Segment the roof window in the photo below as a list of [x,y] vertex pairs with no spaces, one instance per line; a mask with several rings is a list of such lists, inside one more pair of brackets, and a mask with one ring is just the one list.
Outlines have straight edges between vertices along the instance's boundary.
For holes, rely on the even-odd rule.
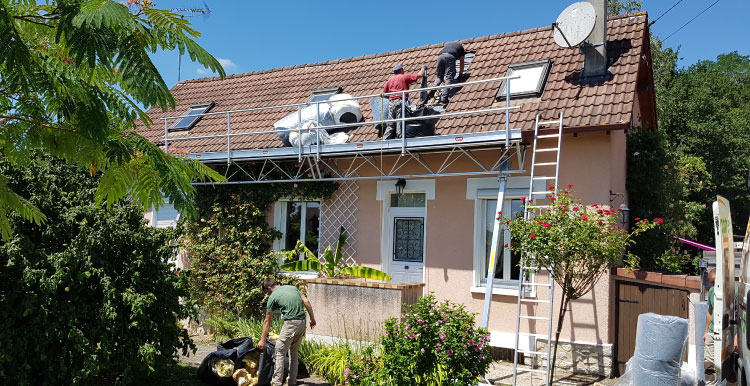
[[203,114],[209,111],[215,104],[214,102],[192,105],[187,112],[171,126],[170,131],[176,131],[189,130],[193,128],[197,122],[201,120],[202,116],[197,115],[199,114]]
[[340,87],[330,87],[332,88],[321,89],[313,91],[312,94],[308,100],[308,102],[316,102],[327,101],[331,96],[342,92],[344,88]]
[[[464,72],[468,71],[469,68],[475,56],[476,51],[468,51],[465,53],[464,60]],[[460,71],[460,61],[456,60],[456,78],[459,78],[458,74]]]
[[[512,79],[510,83],[510,97],[514,98],[537,97],[541,96],[548,76],[551,65],[551,61],[548,59],[544,60],[510,64],[506,73],[506,77],[515,76],[520,76],[520,79]],[[505,99],[506,85],[507,80],[503,80],[496,97],[498,101]]]

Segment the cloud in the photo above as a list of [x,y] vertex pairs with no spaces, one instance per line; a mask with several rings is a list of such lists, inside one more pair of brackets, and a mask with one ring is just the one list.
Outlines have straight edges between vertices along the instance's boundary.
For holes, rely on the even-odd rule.
[[[227,73],[231,73],[237,66],[232,60],[224,58],[217,58],[218,61],[222,66]],[[196,69],[197,74],[201,76],[205,76],[216,75],[216,73],[206,68],[200,67]]]
[[233,69],[237,67],[236,64],[229,59],[221,58],[217,58],[217,59],[222,66],[223,66],[225,70],[228,70]]

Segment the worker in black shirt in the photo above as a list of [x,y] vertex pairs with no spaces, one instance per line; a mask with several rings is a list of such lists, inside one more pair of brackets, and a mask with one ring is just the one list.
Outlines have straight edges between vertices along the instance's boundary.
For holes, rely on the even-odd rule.
[[[438,54],[437,65],[437,78],[434,86],[440,86],[444,80],[446,85],[457,84],[456,73],[456,60],[460,60],[459,77],[464,73],[464,65],[465,51],[463,46],[458,42],[445,43],[445,45]],[[444,88],[439,90],[440,99],[440,103],[448,103],[449,99],[448,97],[450,88]],[[430,96],[434,93],[434,89]]]

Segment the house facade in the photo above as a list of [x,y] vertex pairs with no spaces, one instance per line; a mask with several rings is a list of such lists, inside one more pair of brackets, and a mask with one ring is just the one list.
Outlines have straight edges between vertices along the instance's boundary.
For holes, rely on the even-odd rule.
[[[462,304],[482,317],[490,242],[497,201],[499,171],[502,164],[519,173],[509,174],[502,211],[507,214],[521,211],[521,199],[529,193],[533,130],[537,119],[554,120],[562,115],[559,184],[573,184],[575,197],[587,204],[604,204],[616,207],[626,203],[626,132],[633,126],[655,127],[656,119],[647,14],[640,13],[609,18],[606,24],[606,67],[603,76],[583,76],[584,56],[577,48],[560,48],[554,41],[551,26],[460,41],[470,54],[467,83],[452,98],[436,125],[435,136],[384,141],[379,139],[368,98],[359,99],[364,121],[347,131],[347,144],[284,148],[272,125],[324,90],[342,91],[355,97],[379,94],[395,64],[402,64],[408,72],[417,72],[423,63],[431,73],[443,43],[348,59],[229,76],[182,81],[171,90],[178,102],[175,111],[148,111],[155,124],[140,133],[169,151],[181,150],[227,174],[231,184],[336,180],[341,185],[327,202],[280,201],[267,211],[268,222],[284,234],[273,246],[278,250],[291,249],[298,239],[320,250],[336,241],[341,226],[350,234],[346,251],[350,262],[387,271],[398,282],[424,282],[424,292]],[[605,274],[590,294],[573,302],[561,338],[568,344],[561,355],[580,371],[610,374],[614,336],[612,316],[613,285]],[[493,346],[514,348],[519,269],[515,253],[501,248],[495,272],[489,327]],[[548,324],[528,319],[521,324],[520,347],[535,350],[545,343],[525,334],[546,333]],[[547,305],[524,305],[526,314],[546,315]],[[510,80],[510,97],[506,99],[504,78],[493,82],[470,82],[502,78],[512,74],[521,78]],[[534,190],[546,190],[546,181],[534,182]],[[544,300],[548,294],[540,289],[533,295]],[[207,114],[192,120],[179,115]],[[534,280],[545,283],[546,277],[540,273]],[[557,133],[557,128],[549,127],[543,133]]]

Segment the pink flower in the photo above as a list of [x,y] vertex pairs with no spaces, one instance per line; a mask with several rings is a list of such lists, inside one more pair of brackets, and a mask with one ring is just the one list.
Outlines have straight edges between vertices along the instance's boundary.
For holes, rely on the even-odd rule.
[[439,335],[439,336],[441,340],[445,340],[446,339],[446,335],[445,334],[441,332]]
[[567,184],[566,186],[569,188],[573,187],[575,185],[571,184]]
[[587,220],[588,218],[588,217],[584,215],[582,216],[581,217],[582,220]]
[[536,235],[533,233],[529,235],[530,240],[531,239],[535,238]]
[[575,211],[579,211],[579,208],[577,207],[575,207],[571,210]]
[[637,217],[636,216],[635,221],[640,221],[640,219],[641,218]]
[[417,323],[420,325],[424,324],[424,320],[420,318],[421,319],[418,319]]
[[551,202],[552,201],[556,201],[557,198],[555,197],[550,197]]
[[659,217],[655,218],[654,219],[653,221],[659,224],[663,224],[663,219],[661,218],[657,218]]

